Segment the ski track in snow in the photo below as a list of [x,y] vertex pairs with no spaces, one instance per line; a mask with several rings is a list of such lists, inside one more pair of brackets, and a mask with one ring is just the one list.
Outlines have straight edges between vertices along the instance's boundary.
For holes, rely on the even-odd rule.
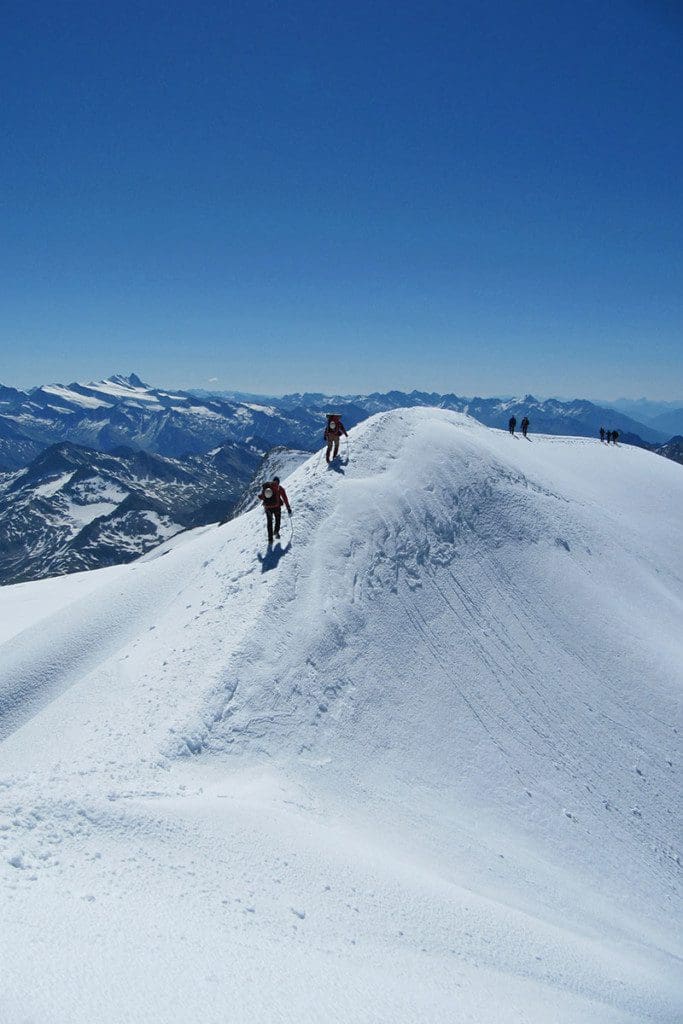
[[0,884],[2,899],[0,1020],[80,1021],[341,1022],[673,1022],[681,1018],[677,824],[683,568],[679,538],[683,488],[680,467],[636,448],[609,449],[591,440],[536,436],[524,446],[457,413],[418,408],[377,415],[350,432],[350,458],[328,469],[318,453],[285,482],[294,509],[292,541],[285,515],[281,543],[268,553],[260,509],[221,527],[184,534],[128,567],[0,589],[0,610],[11,622],[0,648]]

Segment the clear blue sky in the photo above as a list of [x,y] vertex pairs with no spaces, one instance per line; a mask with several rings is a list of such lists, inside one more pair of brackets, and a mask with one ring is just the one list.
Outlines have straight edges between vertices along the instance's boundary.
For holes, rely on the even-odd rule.
[[669,399],[683,394],[683,15],[675,0],[476,0],[441,2],[135,2],[7,2],[3,6],[0,58],[1,131],[0,380],[17,385],[90,378],[134,370],[155,383],[275,392],[309,389],[352,391],[417,387],[471,394],[530,392],[610,398],[625,394]]

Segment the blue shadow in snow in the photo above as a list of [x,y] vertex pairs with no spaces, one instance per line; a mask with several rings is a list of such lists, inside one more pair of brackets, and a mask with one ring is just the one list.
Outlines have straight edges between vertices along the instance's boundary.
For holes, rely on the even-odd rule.
[[257,556],[262,568],[262,574],[276,568],[281,558],[291,550],[292,545],[290,540],[284,549],[278,541],[273,547],[269,546],[264,556],[259,552]]

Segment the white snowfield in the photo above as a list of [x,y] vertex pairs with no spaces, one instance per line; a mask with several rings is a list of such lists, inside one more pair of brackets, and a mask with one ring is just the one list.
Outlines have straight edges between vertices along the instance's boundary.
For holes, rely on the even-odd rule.
[[294,512],[292,541],[285,514],[281,543],[266,551],[264,514],[257,509],[220,528],[200,530],[128,567],[0,589],[0,614],[13,622],[0,649],[0,1022],[46,1024],[409,1024],[667,1024],[683,1020],[678,835],[683,594],[682,467],[643,450],[559,437],[514,438],[448,411],[420,408],[377,415],[350,432],[350,462],[330,469],[315,455],[285,481]]

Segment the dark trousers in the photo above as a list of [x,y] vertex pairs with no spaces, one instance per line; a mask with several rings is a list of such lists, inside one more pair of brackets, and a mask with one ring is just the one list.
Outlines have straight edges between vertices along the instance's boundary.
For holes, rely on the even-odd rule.
[[274,534],[278,534],[279,536],[281,521],[281,507],[276,508],[266,508],[268,539],[269,543],[272,543]]

